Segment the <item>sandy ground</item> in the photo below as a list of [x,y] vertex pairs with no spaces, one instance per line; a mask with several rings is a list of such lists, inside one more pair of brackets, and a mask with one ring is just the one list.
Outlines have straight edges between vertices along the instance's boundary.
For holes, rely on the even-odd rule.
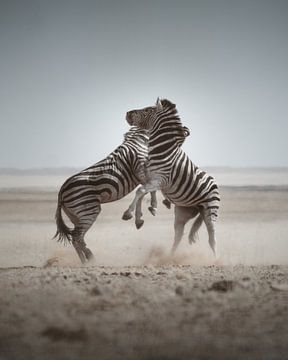
[[[7,186],[0,191],[0,359],[196,359],[285,359],[288,349],[288,220],[288,186],[265,186],[259,187],[221,187],[222,206],[217,230],[220,258],[216,264],[208,245],[206,230],[201,229],[197,244],[190,246],[187,240],[190,223],[175,258],[171,259],[168,255],[173,239],[173,211],[163,207],[159,200],[159,211],[155,219],[146,210],[144,214],[145,224],[141,230],[136,230],[133,222],[122,222],[121,215],[132,197],[126,198],[116,203],[103,206],[103,210],[93,227],[87,235],[87,244],[95,255],[95,262],[83,267],[71,247],[64,247],[51,239],[55,232],[54,216],[57,194],[54,188],[17,187],[12,189]],[[52,266],[47,266],[47,259],[56,259]]]
[[284,266],[263,266],[259,267],[245,266],[226,267],[210,266],[175,265],[158,267],[145,266],[131,267],[123,267],[53,268],[49,269],[29,268],[1,270],[0,284],[2,291],[0,311],[1,320],[0,345],[2,359],[178,359],[287,359],[288,308],[288,268]]

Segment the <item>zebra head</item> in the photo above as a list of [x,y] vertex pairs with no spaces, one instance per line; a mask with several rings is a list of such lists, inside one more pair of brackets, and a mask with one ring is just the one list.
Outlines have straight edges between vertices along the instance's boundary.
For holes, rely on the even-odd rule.
[[146,108],[132,110],[127,112],[126,117],[126,119],[129,125],[139,127],[137,128],[146,129],[150,129],[154,120],[156,119],[157,110],[157,106],[152,106],[148,107],[144,107]]
[[143,129],[150,129],[153,125],[158,117],[165,115],[166,117],[170,115],[177,115],[176,105],[166,99],[160,100],[158,97],[155,106],[151,106],[140,109],[131,110],[127,112],[126,117],[127,122],[132,126],[136,126]]
[[162,126],[169,126],[173,128],[173,133],[175,137],[176,142],[181,146],[185,140],[186,137],[190,135],[190,131],[187,127],[183,126],[177,112],[176,105],[166,99],[160,100],[158,97],[155,106],[145,107],[146,108],[132,110],[127,112],[126,117],[127,122],[131,125],[142,129],[146,129],[152,131]]

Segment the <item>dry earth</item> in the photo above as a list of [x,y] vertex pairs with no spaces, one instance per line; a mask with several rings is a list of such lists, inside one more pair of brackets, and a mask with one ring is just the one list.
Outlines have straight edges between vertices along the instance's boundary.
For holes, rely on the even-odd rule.
[[284,266],[195,266],[171,265],[159,267],[144,266],[140,267],[123,267],[53,268],[47,269],[29,268],[1,270],[0,284],[2,292],[0,307],[1,324],[0,337],[1,359],[189,359],[285,359],[287,355],[288,313],[288,268]]
[[288,192],[285,186],[259,187],[222,187],[222,207],[218,227],[218,239],[221,256],[216,265],[208,245],[206,230],[202,228],[197,245],[189,246],[187,239],[188,227],[176,256],[172,259],[167,255],[172,244],[173,232],[173,213],[160,205],[156,219],[145,211],[145,226],[139,231],[135,230],[133,222],[121,222],[121,214],[129,202],[129,197],[113,204],[103,206],[103,212],[87,236],[87,243],[96,256],[96,262],[82,268],[72,248],[59,245],[50,239],[55,233],[54,215],[57,195],[56,190],[31,188],[5,189],[0,190],[0,291],[0,359],[62,359],[245,359],[283,359],[287,357],[288,345],[288,287],[287,234]]

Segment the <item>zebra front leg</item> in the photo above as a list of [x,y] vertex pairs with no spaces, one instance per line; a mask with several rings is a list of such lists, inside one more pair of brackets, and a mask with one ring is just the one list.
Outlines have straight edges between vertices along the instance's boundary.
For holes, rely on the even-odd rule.
[[[127,210],[123,213],[122,218],[124,221],[129,220],[133,217],[132,213],[133,213],[136,207],[136,205],[137,201],[136,194],[132,202],[129,206]],[[152,191],[151,194],[151,206],[148,208],[152,215],[156,216],[157,204],[156,191]]]
[[142,202],[145,195],[146,194],[145,189],[141,188],[140,188],[138,194],[136,194],[136,196],[138,195],[138,198],[136,205],[135,218],[135,224],[137,229],[139,229],[143,226],[144,222],[143,218],[142,220],[141,218],[143,214],[142,213]]
[[137,190],[134,198],[132,202],[129,206],[127,210],[123,213],[122,218],[122,220],[126,220],[125,221],[129,220],[133,217],[132,213],[134,212],[136,205],[138,199],[136,193],[137,195]]
[[[139,199],[142,195],[142,193],[140,189],[144,188],[144,186],[140,186],[137,190],[135,194],[134,198],[132,202],[129,206],[127,210],[123,213],[122,218],[124,220],[129,220],[133,217],[132,213],[133,213],[136,207],[136,205]],[[137,227],[137,223],[136,226],[137,228],[139,228],[144,224],[142,223],[143,224],[138,227]],[[152,198],[151,201],[152,203]],[[140,218],[142,215],[141,213],[141,215]],[[136,219],[135,222],[136,223]],[[151,195],[152,197],[152,194]],[[141,208],[141,205],[140,206]],[[140,225],[140,222],[139,223]]]
[[143,197],[149,192],[156,191],[161,189],[161,185],[159,181],[158,182],[157,180],[139,187],[136,193],[134,200],[136,203],[135,220],[135,224],[137,229],[140,229],[144,223],[144,220],[141,219],[142,215],[142,209],[141,211]]
[[[139,197],[137,197],[137,192],[140,188],[139,186],[138,190],[136,190],[134,198],[132,202],[129,206],[127,210],[125,211],[124,212],[122,216],[122,220],[129,220],[133,218],[133,215],[132,215],[135,210],[137,202]],[[152,191],[151,193],[151,205],[152,203]],[[156,195],[155,196],[156,198]]]
[[156,215],[157,207],[157,202],[156,191],[152,191],[151,194],[151,206],[147,208],[154,217]]
[[149,192],[151,192],[156,191],[160,189],[160,183],[157,182],[159,181],[154,181],[150,183],[148,183],[138,188],[136,192],[136,197],[135,195],[134,201],[136,202],[135,221],[136,228],[138,229],[142,227],[145,221],[141,219],[142,215],[142,209],[141,211],[143,197]]

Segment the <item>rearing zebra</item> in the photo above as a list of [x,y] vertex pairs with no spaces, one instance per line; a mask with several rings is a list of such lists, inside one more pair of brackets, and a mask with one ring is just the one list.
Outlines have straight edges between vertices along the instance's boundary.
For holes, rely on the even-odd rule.
[[[92,253],[86,246],[84,239],[85,234],[95,221],[101,210],[101,203],[113,202],[122,198],[133,190],[139,183],[144,184],[146,178],[145,173],[148,151],[147,145],[148,139],[147,131],[133,126],[124,136],[124,141],[119,147],[106,158],[90,167],[74,175],[65,181],[60,190],[58,196],[58,204],[55,217],[57,226],[57,231],[54,238],[58,237],[58,241],[67,241],[72,243],[82,263],[92,258]],[[149,209],[154,216],[157,205],[156,198],[156,192],[151,192],[151,206]],[[74,225],[74,230],[67,227],[63,220],[61,213],[62,208],[66,214]]]
[[161,101],[157,99],[156,106],[148,107],[139,110],[135,110],[127,112],[126,118],[129,124],[140,128],[149,130],[148,151],[147,176],[146,183],[137,190],[135,199],[125,213],[134,211],[136,205],[135,222],[137,229],[143,225],[141,209],[141,203],[144,196],[147,192],[153,191],[161,189],[166,198],[175,204],[175,235],[172,253],[175,251],[183,235],[184,227],[188,220],[198,215],[191,229],[189,236],[190,243],[195,241],[195,236],[204,219],[209,235],[209,243],[215,255],[216,255],[215,223],[219,206],[220,197],[219,196],[218,187],[213,178],[193,164],[186,154],[179,145],[179,139],[186,130],[182,125],[176,109],[176,106],[166,99]]

